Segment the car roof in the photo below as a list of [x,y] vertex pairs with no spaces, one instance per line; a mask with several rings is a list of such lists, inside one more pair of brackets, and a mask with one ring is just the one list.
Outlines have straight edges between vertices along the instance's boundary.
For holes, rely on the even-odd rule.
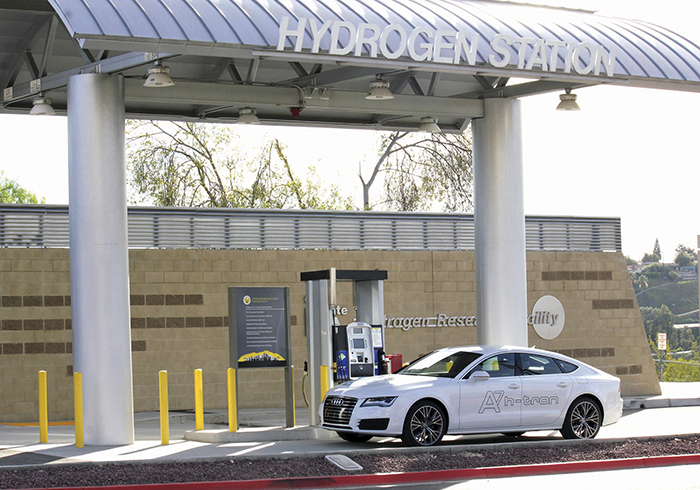
[[[558,358],[576,361],[576,360],[562,354],[532,347],[528,347],[507,345],[470,345],[466,346],[451,347],[439,350],[451,351],[449,352],[463,351],[477,353],[485,355],[498,353],[499,352],[517,352],[532,353],[553,356]],[[580,365],[580,360],[576,362]]]

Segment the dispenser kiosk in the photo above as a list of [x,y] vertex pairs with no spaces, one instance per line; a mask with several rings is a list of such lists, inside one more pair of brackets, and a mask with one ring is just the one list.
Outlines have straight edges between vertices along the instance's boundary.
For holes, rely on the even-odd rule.
[[[384,314],[383,281],[387,279],[387,271],[377,270],[339,270],[331,269],[301,273],[301,280],[306,282],[306,325],[308,360],[309,394],[309,425],[318,426],[318,410],[326,391],[335,383],[339,383],[355,378],[384,374],[386,367],[384,360]],[[338,281],[351,281],[353,285],[354,321],[342,326],[336,315]]]

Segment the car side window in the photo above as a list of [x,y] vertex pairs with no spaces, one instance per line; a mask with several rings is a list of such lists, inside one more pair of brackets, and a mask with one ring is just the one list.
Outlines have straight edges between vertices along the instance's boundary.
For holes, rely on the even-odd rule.
[[492,377],[502,377],[515,376],[515,357],[513,353],[503,353],[490,357],[479,364],[472,372],[477,371],[483,371],[488,373]]
[[555,361],[555,360],[549,357],[536,354],[530,354],[520,353],[520,360],[522,373],[526,376],[531,375],[543,375],[562,374],[562,371],[559,366]]
[[564,361],[558,359],[554,360],[556,361],[562,371],[563,372],[568,374],[573,372],[577,370],[578,366],[574,364]]

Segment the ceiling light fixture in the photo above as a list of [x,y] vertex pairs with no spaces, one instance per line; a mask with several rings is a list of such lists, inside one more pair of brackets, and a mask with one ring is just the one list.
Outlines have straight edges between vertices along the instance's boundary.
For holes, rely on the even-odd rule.
[[239,115],[238,119],[236,123],[239,124],[251,124],[255,125],[260,124],[260,121],[256,114],[257,114],[257,110],[253,108],[243,108],[239,110]]
[[377,77],[374,81],[370,82],[370,90],[365,98],[369,100],[386,100],[393,99],[394,96],[389,89],[390,83],[384,80],[381,77]]
[[577,99],[577,95],[571,93],[571,88],[565,88],[565,94],[559,94],[560,102],[555,110],[568,111],[576,111],[580,110],[580,108],[576,101]]
[[33,106],[29,114],[32,115],[55,115],[55,112],[51,104],[53,102],[51,98],[41,96],[33,98]]
[[421,118],[421,124],[418,131],[423,132],[435,132],[439,133],[442,132],[440,128],[437,123],[438,119],[431,116]]
[[148,76],[143,85],[150,88],[157,87],[156,88],[173,86],[175,84],[169,74],[169,68],[161,64],[163,63],[159,60],[155,62],[155,66],[148,69]]

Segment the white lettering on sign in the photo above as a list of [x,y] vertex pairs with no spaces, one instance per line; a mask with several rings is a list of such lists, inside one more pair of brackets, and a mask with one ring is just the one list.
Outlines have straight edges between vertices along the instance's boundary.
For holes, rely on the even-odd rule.
[[473,327],[477,325],[477,321],[476,316],[449,316],[440,312],[436,317],[394,317],[396,318],[385,317],[384,326],[387,328],[399,328],[405,331],[415,328],[457,327]]
[[[322,39],[328,35],[330,43],[328,53],[332,55],[346,55],[380,57],[392,60],[407,56],[416,61],[431,61],[439,63],[475,65],[480,44],[480,37],[477,32],[470,38],[462,31],[445,30],[419,26],[409,32],[400,24],[391,24],[383,28],[375,24],[367,23],[354,24],[348,21],[328,20],[321,25],[315,18],[299,18],[295,25],[291,25],[290,17],[286,16],[281,19],[277,47],[277,51],[283,51],[288,39],[294,52],[301,52],[305,47],[312,53],[319,53]],[[603,70],[608,77],[614,76],[617,47],[613,45],[608,49],[602,45],[589,42],[566,43],[558,40],[515,37],[505,34],[496,34],[490,41],[489,46],[494,53],[485,58],[492,67],[501,68],[515,64],[519,70],[529,71],[536,68],[542,71],[600,75]],[[311,45],[304,46],[305,34],[311,36]],[[514,50],[517,59],[511,59]]]

